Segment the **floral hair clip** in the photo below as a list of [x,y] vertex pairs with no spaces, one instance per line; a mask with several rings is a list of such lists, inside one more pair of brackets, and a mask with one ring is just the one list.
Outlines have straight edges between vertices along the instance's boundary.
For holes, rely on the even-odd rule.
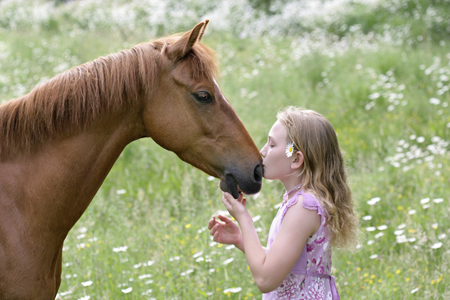
[[294,144],[295,143],[291,142],[287,144],[285,152],[287,157],[289,158],[290,157],[293,155],[295,149]]

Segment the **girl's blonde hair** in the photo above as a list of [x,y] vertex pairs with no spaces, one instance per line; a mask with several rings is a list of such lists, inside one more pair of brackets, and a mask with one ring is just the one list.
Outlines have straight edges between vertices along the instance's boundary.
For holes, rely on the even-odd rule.
[[277,114],[277,119],[285,126],[290,142],[294,143],[295,151],[302,151],[304,158],[302,173],[302,181],[304,189],[314,191],[327,214],[327,225],[330,232],[332,245],[339,248],[353,248],[358,242],[358,220],[354,207],[351,190],[347,183],[347,175],[344,160],[339,145],[336,133],[330,122],[317,112],[294,107],[289,107]]

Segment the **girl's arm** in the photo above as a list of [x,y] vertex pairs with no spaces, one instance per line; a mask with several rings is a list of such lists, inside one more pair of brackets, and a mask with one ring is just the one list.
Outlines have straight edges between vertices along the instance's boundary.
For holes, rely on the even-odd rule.
[[268,253],[264,249],[261,245],[257,234],[254,228],[252,219],[243,205],[229,194],[224,192],[222,200],[230,213],[238,222],[241,229],[246,258],[251,271],[258,287],[261,292],[266,293],[272,291],[278,287],[287,276],[299,258],[302,251],[309,236],[311,236],[320,228],[320,217],[316,211],[305,209],[302,205],[303,197],[299,196],[297,204],[293,205],[287,212],[283,220],[282,224]]

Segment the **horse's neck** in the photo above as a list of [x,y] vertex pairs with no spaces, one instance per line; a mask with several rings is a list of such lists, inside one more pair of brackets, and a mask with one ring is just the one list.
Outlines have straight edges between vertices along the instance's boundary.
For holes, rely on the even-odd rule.
[[63,238],[83,213],[87,207],[125,146],[142,135],[142,126],[137,113],[122,113],[120,120],[118,115],[106,117],[81,133],[45,145],[31,154],[22,154],[15,159],[2,164],[0,179],[10,190],[9,197],[14,197],[13,201],[20,204],[22,216],[28,217],[30,230],[36,230],[38,235],[47,232],[50,236],[54,233]]

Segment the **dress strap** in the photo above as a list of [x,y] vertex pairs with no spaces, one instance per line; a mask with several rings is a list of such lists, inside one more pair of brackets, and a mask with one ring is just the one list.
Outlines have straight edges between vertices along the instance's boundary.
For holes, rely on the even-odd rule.
[[282,222],[289,208],[296,204],[298,201],[298,197],[303,194],[303,190],[299,190],[301,189],[297,190],[295,194],[292,198],[288,199],[286,198],[288,197],[284,197],[284,200],[280,209],[282,209],[282,211],[281,222]]

